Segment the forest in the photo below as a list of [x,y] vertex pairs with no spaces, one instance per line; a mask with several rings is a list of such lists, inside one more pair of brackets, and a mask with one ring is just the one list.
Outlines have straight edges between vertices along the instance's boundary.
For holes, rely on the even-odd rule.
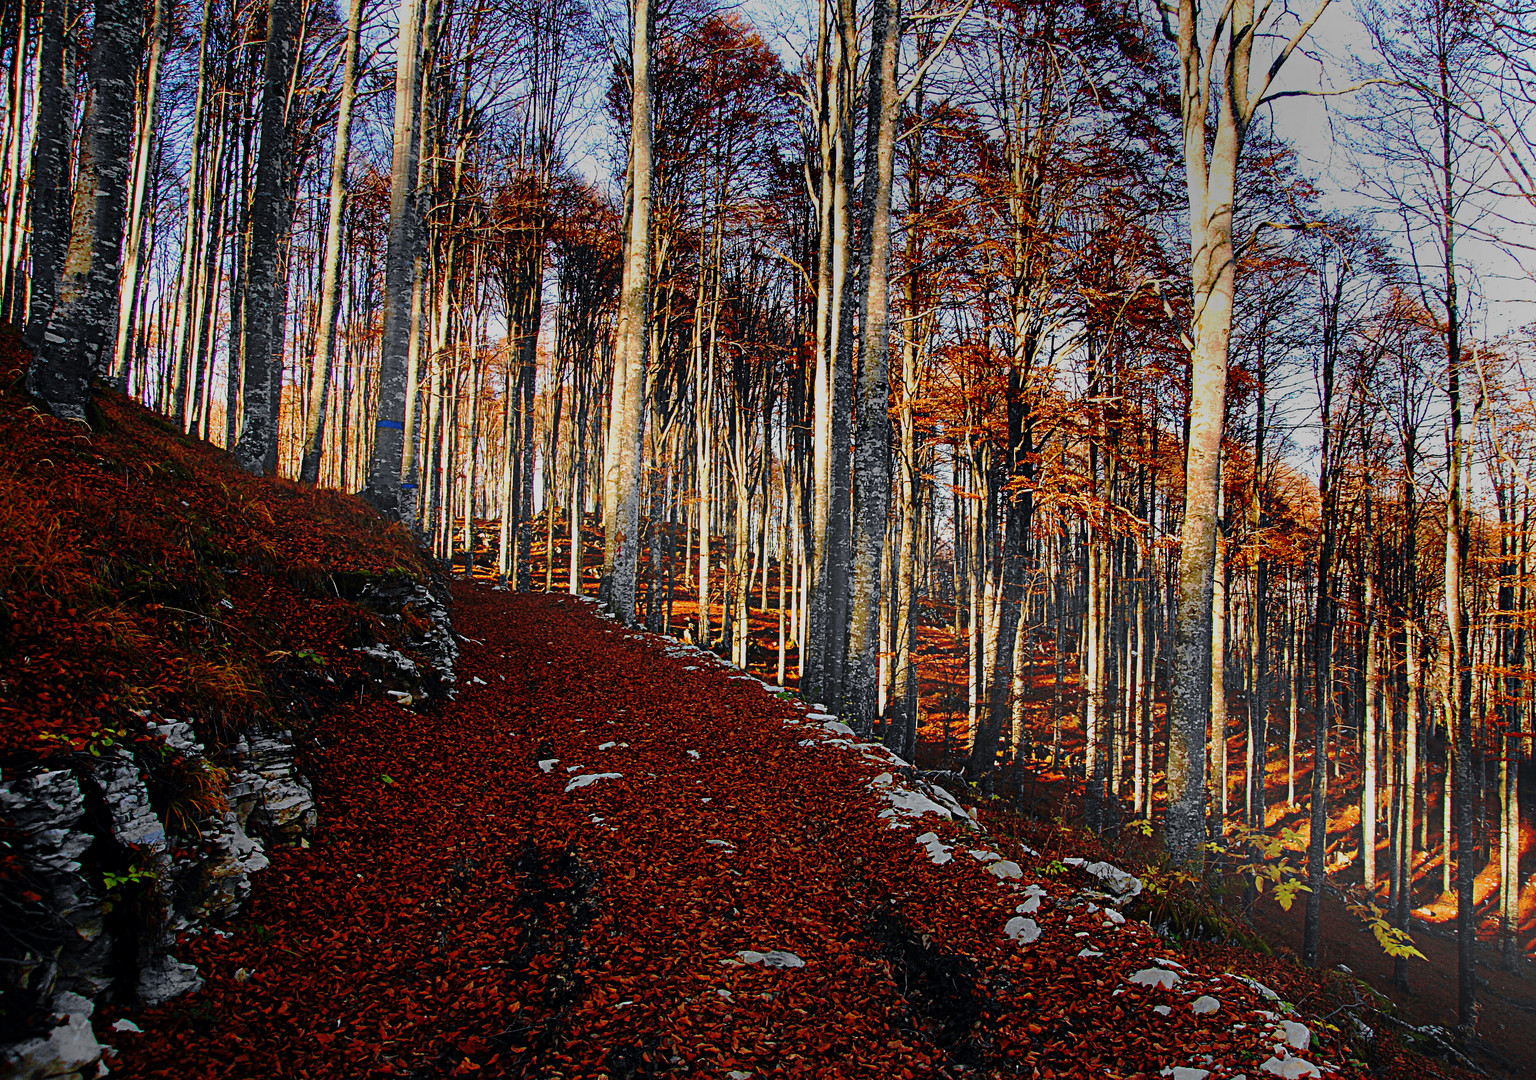
[[91,428],[101,393],[123,392],[258,475],[353,493],[414,532],[443,566],[511,591],[590,594],[622,624],[684,639],[787,689],[908,761],[1003,797],[1052,777],[1059,811],[1102,835],[1157,834],[1174,866],[1225,864],[1304,909],[1303,963],[1317,964],[1325,895],[1342,895],[1394,959],[1400,986],[1416,979],[1414,935],[1430,924],[1455,928],[1460,1033],[1477,1028],[1480,938],[1513,970],[1536,948],[1533,811],[1536,387],[1527,301],[1536,187],[1536,11],[1523,0],[1227,0],[812,0],[796,5],[584,0],[2,0],[0,30],[7,106],[0,135],[0,312],[34,353],[24,383],[40,410]]

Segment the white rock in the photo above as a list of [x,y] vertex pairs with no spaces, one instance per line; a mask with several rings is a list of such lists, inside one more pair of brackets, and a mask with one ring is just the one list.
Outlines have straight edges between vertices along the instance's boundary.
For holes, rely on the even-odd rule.
[[1171,989],[1180,982],[1181,978],[1176,972],[1159,967],[1153,967],[1138,971],[1128,977],[1128,982],[1139,985],[1156,986],[1166,989]]
[[1082,869],[1100,880],[1118,895],[1119,903],[1141,894],[1144,885],[1140,879],[1107,862],[1100,861],[1083,865]]
[[1311,1034],[1309,1028],[1305,1025],[1291,1020],[1281,1020],[1278,1025],[1287,1044],[1294,1050],[1303,1051],[1309,1048],[1311,1040]]
[[622,774],[615,772],[583,774],[570,780],[564,789],[566,793],[589,786],[600,780],[621,778]]
[[976,824],[973,818],[958,801],[955,797],[939,784],[928,784],[924,785],[930,790],[935,801],[942,805],[956,822],[967,823],[972,826]]
[[1191,1004],[1192,1011],[1197,1015],[1203,1015],[1216,1012],[1221,1008],[1219,1000],[1209,995],[1202,995],[1194,1000]]
[[700,760],[700,753],[696,750],[691,749],[686,751],[689,756],[695,760]]
[[1016,880],[1022,878],[1022,870],[1018,864],[1010,860],[1000,860],[987,866],[986,871],[1002,880]]
[[1302,1058],[1294,1057],[1272,1057],[1260,1064],[1260,1071],[1281,1077],[1285,1080],[1302,1080],[1302,1078],[1320,1078],[1322,1074],[1318,1067]]
[[891,804],[891,809],[881,812],[880,817],[884,818],[896,815],[904,817],[918,817],[931,813],[947,819],[950,815],[944,807],[921,793],[907,789],[898,788],[885,793],[885,797]]
[[1257,980],[1230,972],[1228,976],[1236,980],[1270,1000],[1279,1002],[1280,998],[1278,994]]
[[1171,1077],[1171,1080],[1205,1080],[1210,1074],[1209,1070],[1182,1066],[1161,1069],[1161,1075]]
[[538,761],[538,766],[543,773],[551,773],[559,760],[558,758],[550,758],[548,759],[542,759]]
[[204,982],[194,965],[180,962],[170,955],[161,955],[154,962],[140,969],[138,988],[138,998],[146,1005],[156,1005],[201,988]]
[[132,1021],[125,1018],[121,1018],[112,1023],[112,1031],[120,1033],[141,1033],[142,1029]]
[[1005,935],[1011,939],[1021,944],[1028,944],[1038,939],[1042,933],[1035,920],[1020,916],[1015,916],[1007,921],[1004,928]]
[[755,950],[742,950],[737,955],[744,963],[751,964],[761,963],[768,968],[794,969],[804,967],[805,963],[800,957],[792,952],[777,950],[772,950],[766,953],[759,952]]
[[936,833],[927,832],[916,837],[916,842],[926,848],[929,857],[934,865],[943,865],[951,860],[952,856],[950,848],[939,839]]
[[1158,1014],[1165,1017],[1171,1015],[1171,1007],[1165,1004],[1160,1004],[1153,1007],[1153,1011]]
[[1032,914],[1038,911],[1041,905],[1040,896],[1032,895],[1014,909],[1018,912],[1025,914]]
[[78,1073],[100,1060],[104,1049],[95,1038],[90,1019],[95,1006],[87,999],[71,992],[61,992],[54,997],[52,1005],[55,1015],[64,1019],[46,1038],[35,1038],[9,1048],[0,1063],[0,1071],[19,1080],[41,1080],[52,1077],[62,1077]]

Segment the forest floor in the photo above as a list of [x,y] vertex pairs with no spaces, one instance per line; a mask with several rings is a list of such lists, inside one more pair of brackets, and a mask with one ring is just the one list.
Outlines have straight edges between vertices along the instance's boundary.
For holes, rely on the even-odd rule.
[[[1284,1075],[1307,1075],[1301,1060],[1338,1066],[1329,1076],[1436,1074],[1385,1033],[1372,1044],[1346,1039],[1349,1024],[1314,1019],[1357,997],[1354,980],[1244,953],[1178,950],[1140,922],[1108,916],[1085,890],[1100,882],[1062,859],[1096,854],[1093,838],[1052,823],[1027,825],[1036,855],[1001,827],[981,837],[936,814],[896,815],[888,760],[843,738],[742,672],[658,636],[626,632],[571,596],[506,593],[464,582],[457,586],[457,627],[464,640],[457,700],[418,715],[373,699],[344,704],[314,730],[321,827],[308,848],[275,852],[246,913],[229,931],[184,940],[179,955],[198,964],[208,983],[201,993],[132,1015],[143,1034],[113,1030],[118,1011],[100,1017],[117,1075],[166,1077],[575,1076],[1101,1077],[1258,1078],[1270,1057]],[[1283,1019],[1309,1027],[1310,1048],[1277,1050],[1281,1006],[1222,970],[1256,974],[1303,1008]],[[1219,1007],[1197,1015],[1191,1004],[1207,994]]]
[[[1441,854],[1438,835],[1430,835],[1430,851],[1418,851],[1415,864],[1416,943],[1427,959],[1410,961],[1407,991],[1394,985],[1392,962],[1339,894],[1328,890],[1322,904],[1321,967],[1344,964],[1395,1005],[1404,1023],[1454,1028],[1456,1012],[1454,898],[1440,893]],[[1037,819],[1082,820],[1082,782],[1072,768],[1082,757],[1081,688],[1073,655],[1066,658],[1057,724],[1053,719],[1055,688],[1054,641],[1031,639],[1026,650],[1026,696],[1022,727],[1006,753],[1000,789],[1010,810]],[[1498,1075],[1536,1075],[1536,954],[1536,875],[1522,892],[1519,941],[1528,958],[1511,971],[1495,951],[1492,905],[1497,874],[1491,864],[1477,879],[1480,914],[1480,1037],[1487,1051],[1481,1063]],[[953,612],[929,603],[918,632],[918,667],[921,692],[917,766],[928,769],[962,769],[968,742],[965,638],[952,632]],[[1268,830],[1293,829],[1299,840],[1289,858],[1299,866],[1310,827],[1303,803],[1311,782],[1309,717],[1303,710],[1292,776],[1288,775],[1283,731],[1273,728],[1267,773]],[[1359,769],[1354,767],[1355,749],[1341,738],[1330,753],[1342,756],[1345,765],[1330,778],[1329,879],[1359,896]],[[754,574],[748,670],[773,683],[779,672],[779,612],[764,603],[763,577]],[[1301,954],[1301,902],[1287,912],[1263,897],[1252,915],[1258,939],[1289,963]],[[1241,814],[1242,699],[1235,695],[1229,756],[1234,819]],[[696,585],[679,578],[670,612],[673,633],[689,632],[697,620]],[[1140,872],[1157,847],[1131,840],[1105,840],[1104,855]],[[583,562],[584,591],[596,593],[600,534],[589,528]],[[784,653],[784,685],[797,687],[798,648],[789,632]],[[564,585],[570,549],[557,535],[555,589]],[[543,586],[544,545],[536,542],[532,555],[534,585]],[[1437,827],[1441,815],[1437,789],[1426,792],[1424,812]],[[776,567],[769,570],[766,593],[770,606],[779,601]],[[1532,861],[1532,831],[1526,827],[1524,863]],[[1153,798],[1161,802],[1161,773],[1153,772]],[[1045,758],[1054,738],[1061,751],[1055,765]],[[1285,792],[1293,782],[1301,804],[1288,805]],[[716,603],[712,620],[718,634],[724,614]],[[1377,856],[1385,875],[1385,848]]]

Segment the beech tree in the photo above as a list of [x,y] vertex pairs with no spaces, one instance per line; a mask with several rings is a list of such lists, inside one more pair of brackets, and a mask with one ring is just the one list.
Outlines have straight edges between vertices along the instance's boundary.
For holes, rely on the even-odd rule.
[[600,599],[626,625],[634,625],[636,576],[639,548],[640,453],[646,384],[647,334],[651,263],[650,244],[652,189],[652,106],[651,39],[654,17],[650,0],[631,0],[629,16],[631,27],[629,61],[631,96],[628,169],[625,182],[629,200],[623,274],[619,298],[610,424],[604,470],[604,541]]
[[[1212,567],[1215,559],[1220,450],[1225,416],[1228,348],[1237,276],[1231,229],[1237,177],[1245,137],[1259,109],[1280,95],[1270,92],[1273,81],[1328,5],[1323,0],[1286,35],[1266,69],[1253,72],[1255,40],[1276,34],[1275,27],[1257,24],[1252,0],[1240,0],[1220,12],[1210,31],[1201,26],[1202,9],[1197,0],[1158,4],[1164,36],[1177,47],[1185,172],[1188,191],[1192,294],[1190,413],[1186,450],[1185,490],[1173,663],[1167,837],[1170,852],[1184,860],[1193,854],[1204,833],[1204,740],[1210,705]],[[1208,143],[1208,123],[1214,119],[1214,136]]]
[[[102,357],[115,331],[119,297],[117,288],[129,168],[129,149],[133,116],[133,60],[138,54],[142,13],[138,0],[97,0],[89,64],[90,102],[83,121],[81,158],[76,167],[74,208],[56,298],[27,377],[28,388],[50,412],[63,419],[87,422],[91,377],[101,373]],[[50,141],[64,136],[51,117],[47,120]],[[71,103],[58,99],[58,108],[69,108]]]

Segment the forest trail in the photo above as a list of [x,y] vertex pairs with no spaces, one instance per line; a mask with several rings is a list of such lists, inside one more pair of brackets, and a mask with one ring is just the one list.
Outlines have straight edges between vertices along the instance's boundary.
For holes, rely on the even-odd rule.
[[[1181,1078],[1255,1076],[1286,1034],[1256,1009],[1278,1007],[1236,980],[1178,954],[1144,926],[1091,903],[1089,874],[1058,862],[1045,867],[1002,838],[965,835],[949,818],[892,816],[888,770],[752,678],[653,635],[630,633],[571,596],[507,594],[460,583],[456,615],[463,640],[459,700],[419,716],[378,700],[342,707],[316,733],[321,826],[310,849],[278,851],[231,935],[188,940],[178,952],[208,978],[204,991],[131,1017],[144,1034],[114,1031],[110,1010],[100,1023],[116,1075],[195,1077],[418,1075],[603,1076],[1157,1076],[1165,1067],[1191,1067]],[[1357,1076],[1350,1046],[1309,1020],[1313,1044],[1286,1064],[1296,1076],[1303,1059],[1341,1066],[1329,1076]],[[1218,1010],[1196,1015],[1191,1003],[1208,994]]]

